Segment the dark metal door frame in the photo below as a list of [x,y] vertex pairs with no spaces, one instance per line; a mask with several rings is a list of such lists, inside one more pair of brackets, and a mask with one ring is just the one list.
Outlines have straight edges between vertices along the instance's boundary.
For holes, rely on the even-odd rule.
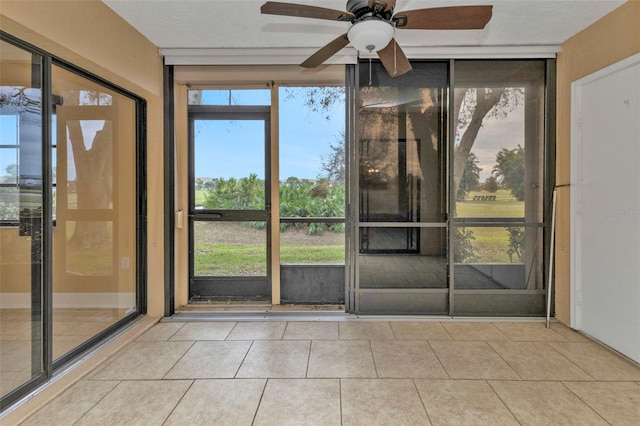
[[[270,106],[213,106],[191,105],[188,110],[189,138],[189,186],[188,190],[189,206],[189,300],[222,298],[231,299],[270,299],[272,274],[271,265],[271,230],[270,152]],[[196,120],[260,120],[264,122],[265,136],[264,158],[265,164],[265,205],[264,210],[231,210],[195,209],[195,124]],[[254,277],[228,276],[195,276],[193,243],[194,239],[194,223],[198,221],[262,221],[266,222],[267,275]]]

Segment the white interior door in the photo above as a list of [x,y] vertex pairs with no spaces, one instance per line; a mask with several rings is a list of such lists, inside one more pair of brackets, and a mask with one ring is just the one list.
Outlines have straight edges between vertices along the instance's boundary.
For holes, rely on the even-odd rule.
[[573,119],[572,128],[572,273],[573,327],[583,331],[640,363],[640,94],[640,54],[573,83],[572,104]]

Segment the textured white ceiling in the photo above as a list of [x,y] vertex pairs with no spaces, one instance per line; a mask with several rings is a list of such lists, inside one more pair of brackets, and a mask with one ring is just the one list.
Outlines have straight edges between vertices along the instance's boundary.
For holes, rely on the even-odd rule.
[[[259,14],[264,0],[102,0],[112,9],[161,49],[172,48],[228,48],[233,49],[254,48],[319,48],[347,30],[349,24],[320,20]],[[402,47],[494,46],[559,45],[572,36],[622,4],[624,0],[453,0],[442,1],[420,0],[397,0],[396,11],[455,5],[490,4],[494,6],[492,19],[484,30],[458,31],[396,30],[396,38]],[[342,10],[346,9],[346,0],[305,1],[301,0],[292,2]]]

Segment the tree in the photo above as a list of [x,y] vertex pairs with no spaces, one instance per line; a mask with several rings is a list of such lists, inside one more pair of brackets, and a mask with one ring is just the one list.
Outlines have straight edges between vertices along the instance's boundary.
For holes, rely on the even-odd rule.
[[485,117],[504,118],[523,102],[524,90],[520,88],[457,88],[454,93],[454,115],[456,134],[455,140],[459,140],[454,161],[454,188],[459,188],[465,168],[468,156],[480,130]]
[[323,155],[321,157],[321,172],[326,172],[326,178],[331,181],[331,180],[338,184],[345,184],[345,135],[344,130],[342,130],[334,143],[330,143],[331,152],[327,156]]
[[524,228],[520,227],[508,227],[506,228],[509,233],[509,248],[507,251],[511,263],[514,263],[514,253],[516,256],[516,262],[520,263],[524,254],[525,238]]
[[518,145],[518,147],[510,150],[505,148],[498,152],[495,165],[492,172],[496,177],[499,183],[504,187],[510,190],[511,194],[519,201],[524,201],[525,189],[525,159],[524,148]]
[[453,235],[454,259],[454,263],[467,263],[472,262],[476,259],[475,248],[473,242],[475,238],[473,231],[469,229],[455,227]]
[[499,189],[499,185],[497,180],[495,176],[491,175],[493,176],[488,177],[483,185],[483,189],[491,193],[495,193]]
[[[303,98],[305,106],[306,106],[313,112],[324,115],[325,120],[330,120],[331,115],[330,115],[335,105],[344,102],[345,96],[345,88],[340,86],[323,86],[321,87],[310,87],[304,88]],[[295,99],[299,92],[299,89],[285,88],[286,98],[289,99]]]
[[[454,169],[453,188],[457,191],[461,184],[471,150],[486,117],[498,118],[504,118],[524,101],[524,89],[515,87],[464,87],[455,89],[453,118],[456,131],[455,139],[457,143],[454,161]],[[291,99],[302,95],[305,104],[312,112],[322,114],[328,119],[335,105],[344,100],[345,91],[343,87],[327,87],[306,87],[302,94],[295,90],[287,89],[286,96]],[[425,116],[436,113],[438,102],[436,91],[427,90],[424,94],[424,105],[431,105],[431,108],[425,108],[421,114],[409,116],[415,131],[421,134],[434,134],[440,130],[427,128],[432,120],[425,120],[419,119],[419,115]],[[201,92],[189,90],[190,104],[199,103],[201,99]],[[368,124],[378,126],[381,130],[390,129],[392,123],[381,122]],[[385,88],[371,86],[369,91],[374,95]],[[341,154],[332,145],[334,152],[322,161],[330,161],[332,156]],[[394,115],[386,114],[378,114],[383,120]],[[366,92],[367,87],[362,87],[361,96]],[[375,157],[385,158],[384,154]],[[387,145],[379,144],[380,148]],[[386,109],[381,106],[380,111]],[[369,157],[374,157],[370,152]]]
[[467,160],[464,172],[459,186],[457,192],[456,197],[458,200],[462,200],[466,198],[470,190],[478,184],[480,175],[481,168],[477,166],[478,160],[474,153],[471,152],[467,157]]
[[[107,119],[103,121],[103,128],[97,131],[90,143],[86,143],[80,120],[69,120],[65,123],[67,128],[68,138],[73,156],[76,175],[77,205],[78,210],[97,210],[108,209],[112,201],[113,187],[113,134],[112,121]],[[69,246],[88,248],[111,243],[112,237],[106,221],[77,221],[73,234],[69,241]],[[112,106],[112,97],[106,93],[95,91],[83,91],[70,90],[64,94],[65,105],[77,105],[86,107],[88,112],[92,106]]]
[[4,177],[4,181],[15,184],[17,182],[18,170],[18,165],[16,164],[9,164],[5,169],[7,175]]

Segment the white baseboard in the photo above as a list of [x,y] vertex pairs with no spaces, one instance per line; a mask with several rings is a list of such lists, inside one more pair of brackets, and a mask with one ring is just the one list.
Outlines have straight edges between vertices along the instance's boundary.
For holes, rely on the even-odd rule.
[[[136,300],[135,293],[53,293],[53,304],[54,308],[72,308],[76,309],[89,308],[115,308],[128,309],[136,306]],[[31,307],[31,293],[0,293],[0,309],[27,309]]]

